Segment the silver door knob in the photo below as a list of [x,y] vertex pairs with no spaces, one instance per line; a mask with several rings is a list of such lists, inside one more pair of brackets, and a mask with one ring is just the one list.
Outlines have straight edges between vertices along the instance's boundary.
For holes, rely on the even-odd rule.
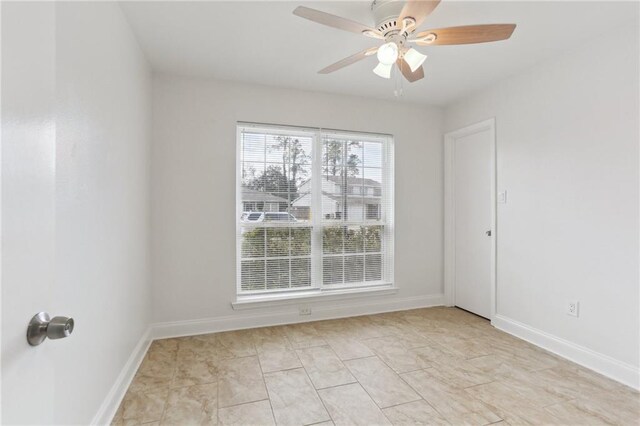
[[27,341],[32,346],[36,346],[42,343],[47,337],[50,339],[60,339],[68,336],[73,332],[74,324],[73,318],[61,316],[57,316],[51,319],[48,313],[44,312],[40,312],[33,317],[28,325],[27,334]]
[[487,236],[491,236],[492,235],[492,231],[491,230],[487,230],[486,233]]

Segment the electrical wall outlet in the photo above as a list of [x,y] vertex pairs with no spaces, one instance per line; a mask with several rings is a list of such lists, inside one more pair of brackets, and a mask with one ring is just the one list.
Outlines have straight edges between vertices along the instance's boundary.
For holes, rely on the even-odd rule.
[[299,315],[302,316],[307,315],[311,315],[312,312],[311,307],[307,306],[300,306],[299,309]]
[[567,315],[578,317],[579,315],[579,302],[577,301],[569,301],[567,304],[566,311]]

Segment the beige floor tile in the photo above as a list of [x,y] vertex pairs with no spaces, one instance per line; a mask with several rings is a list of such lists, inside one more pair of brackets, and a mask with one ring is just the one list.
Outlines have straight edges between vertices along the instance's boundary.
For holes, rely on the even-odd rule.
[[212,384],[198,385],[173,389],[169,393],[164,413],[161,421],[161,425],[213,425],[217,424],[217,383]]
[[284,332],[283,328],[269,327],[252,329],[252,338],[255,348],[258,353],[265,351],[292,350],[292,347],[289,340]]
[[433,407],[423,400],[422,400],[412,402],[394,406],[382,410],[385,415],[394,426],[423,425],[450,425]]
[[291,350],[267,350],[259,353],[258,355],[263,373],[278,371],[289,369],[303,367],[295,351]]
[[374,352],[367,346],[358,340],[351,338],[337,337],[327,338],[327,342],[341,360],[346,360],[373,356]]
[[322,346],[326,346],[327,342],[324,338],[320,337],[316,337],[311,339],[295,342],[290,342],[292,349],[304,349],[312,347]]
[[575,401],[570,401],[544,407],[544,410],[559,419],[559,424],[592,425],[614,424],[608,416],[602,416],[597,413],[592,413],[582,410]]
[[179,360],[171,387],[179,387],[196,385],[200,384],[215,383],[217,380],[217,372],[216,361],[197,358],[186,360]]
[[422,369],[430,367],[432,363],[428,362],[418,349],[414,349],[403,346],[402,341],[393,336],[369,339],[363,341],[374,353],[395,371],[400,373]]
[[432,375],[453,386],[459,388],[466,388],[468,387],[492,382],[494,379],[463,359],[459,359],[454,362],[448,362],[445,364],[439,362],[433,363],[433,368],[429,370]]
[[134,422],[144,423],[161,420],[162,415],[169,392],[169,388],[161,388],[148,391],[134,392],[127,392],[121,404],[121,418],[124,423],[136,423]]
[[335,319],[333,320],[329,320],[319,321],[311,323],[314,328],[320,337],[327,339],[328,338],[347,338],[353,336],[354,330],[347,326],[347,323],[345,319]]
[[413,401],[419,400],[420,396],[409,386],[391,369],[378,358],[374,357],[356,359],[344,362],[347,367],[379,407],[383,408]]
[[258,359],[256,356],[230,359],[220,361],[219,368],[218,393],[218,406],[223,407],[261,400],[268,398],[263,378]]
[[301,323],[299,324],[293,324],[284,326],[283,330],[285,334],[292,343],[313,340],[320,338],[320,336],[315,328],[312,323]]
[[220,333],[217,335],[218,343],[222,349],[226,350],[231,355],[235,357],[243,357],[255,355],[256,351],[253,341],[251,330],[241,330],[237,331],[233,331]]
[[[541,371],[527,372],[516,372],[507,378],[500,380],[532,404],[538,407],[543,407],[573,399],[578,396],[572,388],[572,383],[567,382],[563,384],[551,379],[545,369]],[[574,381],[574,385],[578,386]]]
[[317,389],[346,384],[355,382],[355,379],[337,356],[328,345],[297,350],[298,356],[315,387]]
[[172,339],[168,339],[152,343],[139,368],[130,386],[130,390],[135,391],[143,391],[156,389],[170,385],[176,370],[177,362],[177,343]]
[[613,393],[604,395],[600,394],[586,395],[569,402],[582,411],[596,417],[604,419],[608,423],[621,425],[628,424],[633,424],[637,425],[640,421],[640,396],[636,395],[635,398],[629,398],[620,393]]
[[221,425],[247,426],[251,425],[262,426],[275,425],[275,423],[270,404],[268,400],[265,400],[218,409],[218,418],[220,426]]
[[560,424],[560,420],[541,408],[536,407],[532,402],[518,394],[517,392],[506,384],[501,382],[494,382],[465,389],[469,396],[482,401],[486,404],[491,407],[493,411],[510,424],[528,424],[532,425],[549,424]]
[[382,337],[392,334],[389,330],[371,321],[369,317],[363,316],[357,316],[359,317],[346,318],[345,320],[346,326],[350,329],[352,337],[356,337],[360,339],[364,339]]
[[[282,423],[296,423],[298,416],[316,417],[321,411],[316,399],[313,410],[297,411],[319,389],[328,411],[340,423],[385,423],[376,402],[396,424],[410,424],[418,419],[439,424],[443,418],[453,424],[484,424],[494,422],[521,424],[638,424],[640,417],[640,394],[636,391],[494,328],[487,321],[455,308],[439,307],[299,324],[158,340],[152,343],[112,423],[117,425],[160,424],[196,424],[216,423],[216,410],[223,412],[219,419],[244,424],[274,423],[264,377],[274,381],[271,401],[282,411]],[[407,402],[416,393],[425,400]]]
[[221,359],[232,357],[219,347],[216,334],[207,334],[207,335],[183,337],[178,339],[177,362],[181,364],[187,363],[193,360],[198,360],[210,362],[215,362]]
[[525,373],[530,371],[511,357],[495,354],[491,355],[483,356],[466,360],[471,364],[489,376],[494,380],[502,380],[516,375],[519,373]]
[[465,424],[469,423],[478,424],[487,424],[499,421],[502,419],[485,404],[476,399],[472,398],[461,389],[456,388],[442,381],[432,374],[432,369],[428,369],[402,374],[401,377],[415,390],[448,421],[453,424]]
[[361,425],[365,426],[382,425],[389,425],[390,423],[379,408],[362,387],[358,383],[345,385],[323,389],[318,391],[332,419],[337,426],[344,425]]
[[460,358],[469,359],[492,354],[491,346],[485,338],[465,339],[454,336],[450,336],[450,338],[439,343],[449,352],[453,355]]
[[265,374],[265,380],[275,418],[278,425],[307,425],[331,420],[304,369],[295,369]]

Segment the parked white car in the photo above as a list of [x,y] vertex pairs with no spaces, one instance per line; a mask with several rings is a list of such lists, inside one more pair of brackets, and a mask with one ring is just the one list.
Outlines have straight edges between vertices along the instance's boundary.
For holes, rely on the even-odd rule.
[[297,222],[297,220],[294,216],[287,212],[243,212],[241,219],[244,222],[252,223],[267,222]]

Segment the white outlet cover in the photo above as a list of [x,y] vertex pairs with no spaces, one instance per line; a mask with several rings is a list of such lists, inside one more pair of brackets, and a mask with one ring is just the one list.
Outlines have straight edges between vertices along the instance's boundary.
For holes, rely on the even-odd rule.
[[311,307],[307,306],[302,306],[304,307],[299,307],[299,315],[311,315],[312,312]]
[[579,302],[577,301],[570,301],[567,303],[566,312],[567,310],[567,315],[578,317],[579,315]]

